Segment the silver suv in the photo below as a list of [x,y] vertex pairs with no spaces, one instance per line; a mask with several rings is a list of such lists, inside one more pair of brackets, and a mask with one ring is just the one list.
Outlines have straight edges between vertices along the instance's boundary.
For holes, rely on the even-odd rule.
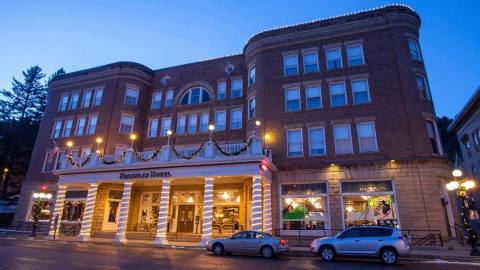
[[317,238],[311,242],[311,251],[315,254],[321,256],[324,261],[333,261],[336,256],[369,257],[375,257],[380,258],[385,264],[396,264],[399,256],[408,256],[410,252],[409,242],[408,237],[402,236],[399,230],[395,228],[375,226],[370,226],[366,227],[350,227],[332,237]]

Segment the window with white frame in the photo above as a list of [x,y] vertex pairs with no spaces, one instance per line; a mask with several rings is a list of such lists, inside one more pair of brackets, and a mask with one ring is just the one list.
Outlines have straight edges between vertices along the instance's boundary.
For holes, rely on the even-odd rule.
[[440,145],[438,136],[435,122],[430,120],[426,120],[427,134],[430,140],[432,148],[433,153],[436,154],[440,154]]
[[91,147],[89,146],[83,146],[81,152],[81,157],[84,158],[85,158],[91,154]]
[[255,97],[253,97],[249,99],[248,104],[248,119],[252,119],[255,118],[256,112],[256,102]]
[[309,135],[309,154],[313,156],[314,155],[325,155],[326,153],[325,136],[325,132],[323,127],[311,127],[308,129]]
[[420,48],[418,42],[418,41],[412,39],[408,39],[408,46],[411,59],[414,60],[422,61],[422,58]]
[[129,105],[136,106],[138,101],[139,90],[131,87],[127,87],[125,92],[124,103],[125,104]]
[[422,98],[427,100],[431,100],[431,96],[429,86],[427,80],[424,76],[418,75],[416,75],[416,78],[417,86],[421,94]]
[[226,81],[219,81],[217,84],[217,100],[225,100],[226,98]]
[[152,110],[159,109],[161,108],[162,96],[162,92],[154,92],[152,96],[152,101],[151,108]]
[[202,113],[200,116],[200,131],[201,133],[205,133],[208,132],[209,120],[209,113]]
[[176,133],[179,135],[181,135],[185,134],[186,130],[186,116],[184,115],[179,115],[177,119],[177,124]]
[[331,48],[326,50],[325,49],[327,70],[330,70],[342,68],[343,65],[342,62],[341,48],[339,47],[335,48]]
[[289,129],[291,130],[287,130],[287,156],[290,157],[296,157],[303,156],[303,146],[302,129]]
[[102,102],[103,94],[103,89],[101,88],[99,88],[95,90],[95,97],[94,106],[100,106]]
[[336,83],[331,83],[329,84],[330,96],[331,107],[347,106],[347,101],[345,87],[345,83],[343,82],[334,82]]
[[344,154],[353,153],[350,125],[348,124],[343,124],[339,125],[335,125],[333,126],[335,145],[335,150],[336,154]]
[[80,116],[82,117],[78,117],[77,121],[76,132],[76,136],[82,136],[84,133],[85,125],[86,121],[86,117],[84,116]]
[[168,134],[168,130],[171,130],[171,117],[166,117],[162,118],[161,134],[159,135],[163,136],[167,136]]
[[370,121],[366,122],[360,122],[356,124],[358,137],[359,145],[359,150],[361,153],[368,152],[374,152],[378,151],[377,139],[376,136],[375,125],[373,121]]
[[166,93],[165,103],[165,107],[168,108],[172,107],[173,105],[173,90],[168,90]]
[[58,156],[55,167],[57,170],[65,168],[66,165],[67,153],[66,151],[60,151],[57,156]]
[[210,96],[208,92],[205,88],[201,87],[194,87],[190,89],[185,93],[184,94],[180,100],[180,105],[190,105],[197,104],[205,102],[207,102],[210,100]]
[[287,55],[283,56],[284,72],[284,76],[289,76],[298,75],[299,71],[298,70],[298,55],[296,54],[289,54],[291,55]]
[[95,133],[97,121],[98,120],[98,116],[96,115],[90,115],[89,118],[87,134],[90,135],[94,135]]
[[243,94],[243,80],[241,79],[236,79],[231,81],[231,98],[238,98],[242,96]]
[[69,108],[71,109],[69,110],[73,110],[78,108],[78,105],[80,97],[80,93],[73,93],[71,97],[70,104]]
[[50,171],[54,169],[55,163],[58,153],[57,153],[54,155],[49,159],[50,154],[48,153],[51,151],[47,151],[46,156],[45,154],[45,159],[43,169],[43,170],[41,171],[46,172]]
[[197,115],[195,114],[191,114],[193,115],[189,115],[188,120],[188,133],[191,134],[195,134],[197,130]]
[[238,109],[232,109],[230,112],[230,128],[233,129],[240,129],[242,126],[242,109],[240,108]]
[[149,120],[148,133],[147,133],[149,138],[153,138],[157,136],[158,128],[158,119],[154,118],[156,119],[151,119]]
[[219,130],[225,130],[226,128],[226,111],[216,111],[215,114],[215,130],[221,131]]
[[480,128],[477,127],[471,134],[475,148],[476,152],[480,152]]
[[62,120],[56,120],[54,123],[54,125],[52,133],[52,137],[55,138],[59,138],[61,134],[62,124]]
[[255,83],[256,81],[256,69],[255,67],[251,67],[249,70],[248,79],[248,85],[251,85]]
[[314,52],[307,52],[303,53],[303,59],[304,73],[309,73],[316,72],[319,70],[318,61],[318,55],[316,51],[312,51]]
[[90,90],[86,90],[84,93],[82,102],[82,106],[83,108],[87,108],[90,107],[92,98],[92,92],[94,91]]
[[[470,158],[472,157],[472,153],[471,146],[469,139],[469,135],[468,134],[464,134],[461,138],[461,141],[465,149],[465,151],[467,154],[468,158]],[[429,134],[430,140],[432,141],[433,137],[434,133],[433,135]],[[428,125],[427,123],[427,127],[428,129]],[[432,146],[433,146],[433,142],[432,142]],[[430,134],[430,131],[429,132]],[[434,152],[435,154],[435,151]]]
[[119,132],[122,133],[129,134],[133,132],[133,129],[135,117],[131,115],[123,114],[121,116]]
[[370,98],[368,80],[366,79],[363,79],[359,80],[352,80],[351,82],[353,101],[353,103],[357,105],[359,104],[363,104],[370,103]]
[[286,105],[286,111],[288,112],[299,111],[301,110],[300,95],[300,89],[298,88],[294,88],[292,89],[286,89],[285,93]]
[[309,109],[317,109],[322,107],[321,91],[321,87],[318,85],[309,85],[311,86],[306,86],[305,90],[306,94],[306,108]]
[[353,44],[355,45],[350,45],[346,47],[348,62],[349,67],[357,66],[365,64],[363,52],[363,46],[360,44]]
[[67,119],[65,122],[63,133],[63,137],[67,137],[71,136],[73,124],[73,119]]
[[68,102],[68,98],[69,98],[68,94],[66,95],[62,95],[60,101],[59,105],[59,109],[57,110],[61,111],[65,111],[67,108]]

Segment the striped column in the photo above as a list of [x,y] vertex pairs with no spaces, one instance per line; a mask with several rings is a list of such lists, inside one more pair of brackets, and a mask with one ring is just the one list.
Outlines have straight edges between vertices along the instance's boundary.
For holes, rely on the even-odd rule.
[[[63,213],[63,209],[65,200],[65,196],[67,188],[67,184],[59,184],[58,187],[56,198],[55,207],[52,216],[48,237],[53,240],[53,236],[55,233],[58,237],[58,232],[60,225],[61,217]],[[55,218],[58,214],[58,221],[56,229],[55,227]]]
[[272,214],[271,193],[271,183],[264,182],[263,187],[263,231],[268,233],[272,233]]
[[90,183],[88,191],[87,200],[81,224],[81,229],[78,238],[83,241],[86,241],[90,239],[90,236],[93,216],[94,208],[96,200],[98,185],[97,183]]
[[124,183],[123,193],[122,196],[122,200],[120,204],[120,212],[117,224],[117,231],[115,235],[114,242],[122,243],[126,242],[126,230],[128,218],[128,214],[131,194],[133,182],[129,181]]
[[208,240],[212,239],[212,231],[213,209],[213,177],[209,177],[205,178],[204,197],[203,215],[202,232],[202,237],[200,242],[200,246],[204,246]]
[[153,244],[160,245],[164,245],[168,244],[167,237],[166,233],[167,235],[168,215],[169,202],[170,192],[170,179],[164,179],[162,182],[162,187],[159,212],[157,227],[156,238]]
[[251,230],[254,231],[260,231],[262,228],[262,184],[261,177],[259,176],[254,176],[253,178],[252,195],[252,201],[251,222]]

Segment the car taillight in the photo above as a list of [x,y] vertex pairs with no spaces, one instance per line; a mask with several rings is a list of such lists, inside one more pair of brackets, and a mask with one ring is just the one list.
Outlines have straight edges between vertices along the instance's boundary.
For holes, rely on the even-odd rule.
[[283,239],[282,239],[279,241],[280,245],[287,245],[287,240]]

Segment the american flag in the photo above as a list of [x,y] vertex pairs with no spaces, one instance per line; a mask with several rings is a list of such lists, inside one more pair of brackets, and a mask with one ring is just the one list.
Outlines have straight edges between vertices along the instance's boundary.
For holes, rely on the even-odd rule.
[[52,160],[59,151],[60,150],[57,144],[54,139],[53,144],[54,142],[54,146],[48,153],[47,160]]

